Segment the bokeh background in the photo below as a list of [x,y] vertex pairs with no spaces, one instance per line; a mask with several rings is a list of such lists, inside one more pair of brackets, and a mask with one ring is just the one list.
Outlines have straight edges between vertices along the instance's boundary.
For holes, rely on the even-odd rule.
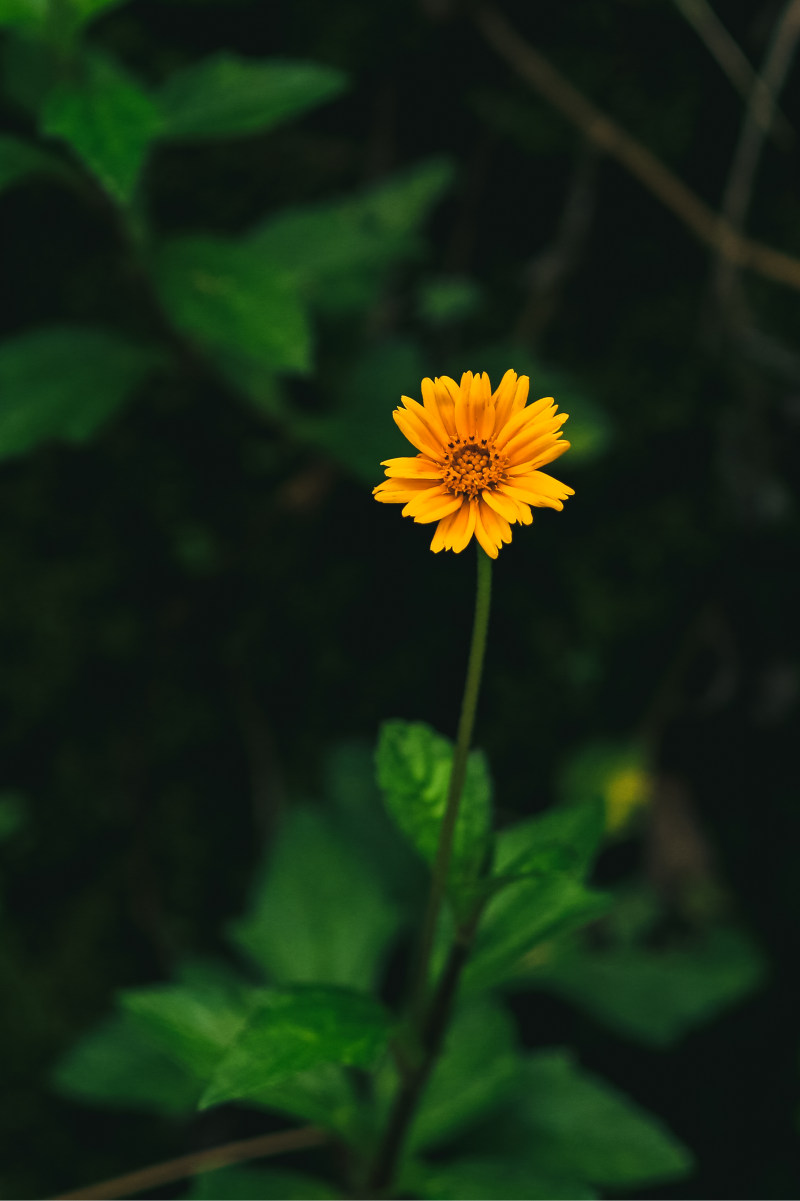
[[[602,859],[597,882],[646,892],[660,912],[647,955],[701,946],[721,928],[736,935],[721,972],[664,960],[649,994],[623,980],[619,997],[643,1023],[672,980],[697,1019],[648,1040],[552,990],[522,992],[514,1010],[529,1045],[572,1044],[582,1061],[661,1116],[698,1157],[694,1177],[648,1196],[796,1197],[798,1185],[797,929],[800,909],[797,761],[800,360],[796,339],[800,264],[765,273],[757,252],[737,267],[742,233],[800,260],[800,81],[791,73],[799,6],[760,0],[712,11],[700,0],[584,0],[483,10],[449,0],[136,1],[64,7],[2,3],[2,256],[8,296],[0,355],[0,698],[2,1175],[3,1195],[41,1196],[252,1130],[208,1113],[188,1126],[77,1103],[50,1083],[58,1058],[111,1007],[114,990],[164,979],[186,955],[218,953],[283,807],[321,794],[331,749],[371,744],[384,717],[420,719],[453,734],[471,617],[472,555],[430,555],[427,531],[370,498],[382,460],[400,449],[390,409],[426,375],[514,368],[568,411],[574,448],[555,472],[577,490],[561,515],[546,510],[501,553],[478,739],[492,762],[500,821],[538,811],[570,786],[609,790],[621,810],[620,832]],[[261,79],[244,68],[278,59],[316,64],[265,117]],[[253,88],[238,123],[215,116],[216,88]],[[700,220],[687,224],[663,167],[701,200]],[[207,77],[205,114],[193,69],[222,51],[228,56]],[[615,124],[601,129],[571,87]],[[41,155],[20,169],[21,141]],[[111,153],[101,131],[119,118]],[[156,130],[158,103],[173,126]]]

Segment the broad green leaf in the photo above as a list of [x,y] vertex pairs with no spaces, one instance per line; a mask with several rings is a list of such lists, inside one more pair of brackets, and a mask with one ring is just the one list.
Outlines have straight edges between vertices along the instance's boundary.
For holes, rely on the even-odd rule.
[[80,73],[73,81],[57,83],[45,97],[41,117],[41,132],[66,141],[115,200],[126,205],[133,197],[149,147],[161,127],[161,118],[155,103],[139,84],[112,61],[96,54],[81,61]]
[[33,29],[41,29],[45,23],[50,6],[50,0],[0,0],[0,27],[13,27]]
[[566,873],[582,879],[589,871],[602,839],[605,828],[605,811],[601,802],[591,800],[584,804],[566,805],[552,809],[539,816],[515,824],[497,834],[495,845],[494,873],[498,877],[528,875],[542,877],[555,873]]
[[430,212],[453,181],[453,169],[446,159],[432,159],[394,176],[360,194],[337,201],[284,211],[270,218],[249,235],[252,252],[273,264],[273,268],[294,280],[304,296],[317,308],[332,315],[350,314],[369,308],[392,265],[420,256],[424,248],[419,231]]
[[333,1201],[343,1195],[324,1181],[310,1175],[286,1168],[253,1168],[245,1166],[232,1166],[211,1171],[195,1177],[189,1193],[185,1194],[187,1201],[218,1201],[223,1198],[227,1201]]
[[87,24],[103,12],[113,7],[118,7],[128,0],[69,0],[69,5],[72,11],[73,24],[80,25]]
[[514,1027],[510,1017],[502,1008],[483,1000],[466,1002],[457,1014],[448,1032],[444,1048],[423,1096],[411,1133],[410,1143],[415,1148],[425,1148],[449,1140],[507,1097],[516,1080],[519,1066]]
[[[381,475],[380,462],[394,454],[403,454],[409,445],[389,416],[404,391],[408,391],[410,379],[420,381],[425,373],[419,348],[410,341],[393,340],[369,346],[351,369],[332,385],[336,409],[330,416],[308,417],[297,428],[300,437],[324,450],[365,483],[374,484]],[[358,429],[358,437],[353,437],[353,429]]]
[[492,897],[487,906],[479,928],[474,953],[465,970],[464,982],[475,988],[491,987],[524,979],[548,957],[542,944],[556,935],[582,926],[602,915],[609,907],[610,899],[607,895],[589,890],[571,875],[562,874],[510,884]]
[[163,137],[188,140],[241,135],[267,130],[340,94],[347,85],[346,75],[334,68],[309,62],[248,59],[224,52],[200,61],[172,75],[161,90],[159,100],[164,119]]
[[318,987],[299,987],[294,989],[269,990],[216,1068],[210,1084],[201,1100],[201,1109],[226,1101],[256,1096],[264,1090],[296,1074],[326,1063],[337,1063],[353,1067],[371,1067],[385,1048],[390,1034],[388,1018],[382,1007],[369,996],[341,989]]
[[213,355],[227,357],[268,370],[307,371],[311,361],[311,334],[306,315],[291,284],[262,255],[254,254],[248,242],[209,237],[183,237],[163,247],[156,263],[156,280],[164,309],[177,328]]
[[32,176],[39,175],[50,175],[57,178],[68,178],[69,174],[68,167],[57,158],[32,144],[10,135],[0,135],[0,192]]
[[605,807],[607,827],[611,832],[624,829],[634,814],[649,802],[652,785],[645,749],[637,743],[598,740],[587,743],[573,751],[559,772],[559,790],[566,803],[571,804],[587,801],[591,798],[600,799]]
[[114,1015],[84,1036],[64,1057],[56,1067],[53,1079],[54,1087],[61,1094],[98,1107],[137,1110],[168,1115],[190,1113],[196,1109],[201,1087],[194,1075],[152,1042],[130,1014]]
[[710,933],[694,945],[683,949],[652,950],[629,947],[577,952],[544,964],[539,978],[542,984],[575,1004],[621,1034],[654,1046],[671,1046],[694,1027],[714,1017],[722,1009],[739,1001],[761,983],[764,975],[764,962],[748,939],[733,930],[722,930]]
[[692,1157],[661,1122],[607,1083],[583,1072],[564,1051],[552,1050],[532,1055],[525,1067],[514,1110],[527,1129],[527,1151],[532,1162],[536,1162],[543,1175],[585,1180],[605,1188],[634,1188],[680,1179],[692,1169]]
[[205,1082],[209,1080],[218,1062],[245,1026],[248,1016],[265,998],[265,991],[210,980],[194,985],[166,985],[123,992],[120,996],[120,1002],[125,1011],[132,1016],[151,1040],[175,1061],[192,1072],[198,1081]]
[[234,939],[273,982],[338,984],[368,990],[374,987],[400,916],[396,905],[390,902],[371,864],[359,857],[320,809],[296,806],[287,816],[256,887],[247,915],[232,926]]
[[477,1156],[428,1165],[416,1165],[408,1176],[408,1184],[415,1196],[432,1201],[496,1201],[501,1198],[507,1201],[592,1201],[598,1194],[575,1177],[549,1177],[538,1168],[535,1159],[521,1155],[517,1157],[510,1153],[502,1156]]
[[[53,19],[54,0],[0,0],[0,27],[11,26],[26,28],[42,33]],[[59,27],[71,30],[87,23],[106,9],[124,2],[124,0],[62,0],[57,15]]]
[[[446,803],[453,756],[452,744],[425,724],[393,720],[384,723],[381,728],[376,759],[377,775],[387,809],[399,827],[429,864],[435,860]],[[457,892],[477,878],[487,854],[491,828],[491,784],[485,759],[480,752],[473,752],[469,758],[454,840],[451,871],[451,886]]]
[[87,440],[123,403],[162,359],[160,355],[148,348],[136,345],[111,332],[87,327],[45,327],[21,334],[0,344],[0,459],[22,453],[49,439],[56,438],[78,443]]

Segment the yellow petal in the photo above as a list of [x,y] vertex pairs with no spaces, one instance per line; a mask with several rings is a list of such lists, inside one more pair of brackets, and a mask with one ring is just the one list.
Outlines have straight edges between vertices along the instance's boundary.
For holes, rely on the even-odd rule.
[[386,468],[386,474],[388,478],[396,477],[426,479],[441,479],[443,475],[443,467],[422,456],[415,457],[399,457],[384,461],[381,465]]
[[393,418],[409,442],[424,454],[434,460],[442,454],[442,448],[438,446],[427,428],[421,424],[414,414],[406,409],[397,408],[393,413]]
[[434,381],[427,377],[422,381],[421,388],[424,406],[427,412],[437,415],[448,436],[448,441],[456,433],[453,417],[453,403],[446,391],[444,396],[439,395],[435,386]]
[[414,517],[421,507],[425,507],[429,502],[438,500],[450,495],[443,486],[430,486],[424,490],[417,492],[410,500],[402,512],[402,516],[410,516]]
[[[432,499],[423,505],[419,506],[413,516],[416,523],[431,523],[457,511],[461,506],[464,499],[460,496],[453,496],[449,494],[444,497]],[[406,515],[404,510],[402,515]]]
[[498,558],[498,553],[499,545],[489,535],[486,530],[482,519],[480,506],[476,506],[476,514],[475,535],[479,543],[488,556],[494,559]]
[[488,535],[493,538],[497,546],[503,542],[510,543],[512,536],[510,525],[504,517],[496,512],[482,500],[479,511],[485,529]]
[[514,522],[518,520],[519,516],[517,508],[517,503],[509,497],[492,490],[487,489],[482,491],[481,495],[484,502],[497,513],[504,517],[507,521]]
[[513,437],[522,430],[530,427],[535,420],[542,420],[542,414],[551,408],[555,411],[555,406],[552,398],[542,398],[533,404],[513,413],[501,429],[496,427],[495,443],[498,450],[503,450]]
[[[460,553],[464,550],[471,540],[475,531],[478,508],[477,500],[473,500],[463,506],[461,511],[456,515],[458,519],[457,528],[453,530],[450,536],[451,540],[451,548],[454,553]],[[464,520],[463,514],[467,514]]]
[[438,413],[430,413],[414,399],[403,396],[402,401],[408,411],[413,413],[423,427],[427,429],[435,444],[443,449],[447,444],[449,437]]
[[431,543],[431,549],[434,553],[438,553],[445,548],[449,532],[455,519],[456,519],[460,510],[441,519],[438,524],[434,533]]
[[511,414],[517,383],[517,376],[515,371],[509,369],[504,375],[500,384],[493,397],[496,411],[496,424],[494,428],[498,431],[503,427]]

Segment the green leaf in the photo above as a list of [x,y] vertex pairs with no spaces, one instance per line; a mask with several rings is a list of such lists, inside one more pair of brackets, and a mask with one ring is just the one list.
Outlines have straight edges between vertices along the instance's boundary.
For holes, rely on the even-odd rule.
[[103,1108],[139,1110],[167,1115],[191,1114],[196,1108],[201,1088],[194,1075],[153,1044],[130,1014],[112,1016],[85,1036],[64,1056],[55,1069],[53,1080],[56,1091],[68,1097]]
[[480,308],[482,297],[480,288],[474,280],[459,276],[442,276],[424,281],[420,287],[418,299],[418,310],[423,321],[434,327],[442,327],[456,323],[476,314]]
[[583,879],[590,870],[605,831],[605,811],[602,802],[591,800],[584,804],[556,807],[541,815],[515,824],[500,832],[496,837],[494,869],[496,877],[529,875],[541,877],[554,873],[567,873]]
[[586,1185],[574,1178],[550,1178],[537,1167],[535,1160],[506,1154],[502,1156],[475,1156],[432,1165],[417,1165],[408,1176],[409,1191],[422,1198],[432,1201],[495,1201],[500,1198],[510,1201],[592,1201],[598,1195]]
[[232,926],[234,941],[277,983],[313,982],[371,989],[376,984],[390,941],[397,929],[399,918],[397,906],[389,901],[371,864],[360,858],[318,808],[296,807],[289,812],[256,887],[248,914]]
[[664,1047],[672,1045],[694,1027],[710,1019],[758,987],[764,976],[764,962],[749,940],[734,930],[715,930],[691,947],[660,950],[617,948],[604,951],[583,951],[545,964],[539,978],[546,988],[569,1000],[617,1032],[650,1045]]
[[339,95],[347,85],[347,78],[342,72],[330,67],[308,62],[246,59],[230,53],[218,53],[172,75],[162,89],[159,98],[164,120],[163,137],[190,140],[251,134],[269,129]]
[[345,1068],[335,1063],[325,1063],[282,1079],[267,1087],[261,1087],[247,1098],[249,1104],[280,1112],[324,1128],[331,1129],[354,1145],[364,1141],[365,1123],[362,1108],[355,1094],[352,1082]]
[[487,906],[479,928],[474,953],[465,970],[464,981],[473,988],[486,988],[525,979],[543,962],[542,943],[558,934],[577,928],[594,920],[607,911],[611,900],[607,895],[587,889],[569,873],[510,884],[492,897]]
[[337,316],[359,312],[370,306],[393,264],[419,257],[425,247],[418,230],[453,181],[453,170],[449,161],[439,158],[425,161],[360,194],[339,201],[288,210],[270,218],[250,234],[251,252],[271,262],[273,269],[292,279],[310,303],[324,312]]
[[283,1168],[258,1169],[240,1166],[233,1166],[210,1171],[196,1177],[189,1192],[185,1194],[187,1201],[218,1201],[223,1198],[227,1201],[304,1201],[333,1201],[343,1195],[324,1181],[305,1173]]
[[178,329],[215,356],[268,370],[307,371],[311,363],[311,333],[306,316],[292,285],[261,256],[253,254],[248,242],[209,237],[184,237],[163,246],[156,263],[156,281],[164,308]]
[[[453,757],[453,745],[425,724],[393,720],[384,723],[381,728],[376,759],[377,775],[387,809],[399,827],[425,859],[431,864],[435,859],[445,807]],[[451,886],[457,892],[477,878],[487,854],[491,829],[491,784],[485,759],[481,752],[473,752],[469,757],[454,841],[451,869]]]
[[69,170],[58,158],[21,139],[8,135],[0,135],[0,191],[5,190],[32,176],[39,175],[48,175],[58,178],[69,178]]
[[411,1131],[410,1144],[416,1148],[424,1148],[446,1141],[477,1120],[508,1096],[516,1081],[519,1066],[513,1022],[505,1010],[482,999],[463,1004],[449,1029],[443,1051],[424,1094]]
[[338,1063],[353,1067],[370,1067],[385,1049],[389,1035],[388,1017],[382,1007],[370,997],[341,989],[318,987],[299,987],[294,989],[270,990],[217,1066],[212,1080],[201,1101],[201,1109],[226,1101],[255,1096],[280,1081],[324,1063]]
[[211,979],[192,985],[166,985],[124,992],[120,996],[120,1003],[152,1041],[175,1061],[193,1073],[199,1082],[207,1082],[220,1059],[242,1030],[251,1011],[263,1001],[266,992]]
[[[0,26],[13,26],[32,29],[41,34],[45,31],[52,18],[53,0],[0,0]],[[63,0],[58,13],[59,27],[70,31],[90,21],[104,10],[125,0]]]
[[120,203],[127,204],[133,197],[149,146],[161,128],[161,117],[154,102],[137,82],[109,59],[94,54],[81,62],[80,76],[70,81],[57,83],[45,97],[41,117],[42,133],[64,139],[79,156],[109,194]]
[[27,806],[24,795],[16,791],[3,789],[0,793],[0,841],[10,838],[22,828],[27,818]]
[[23,333],[0,344],[0,459],[23,453],[51,437],[77,443],[85,441],[114,414],[163,357],[149,348],[133,344],[113,333],[87,327],[49,327]]
[[525,1067],[514,1109],[527,1130],[527,1151],[544,1175],[585,1180],[606,1188],[628,1188],[652,1185],[684,1177],[692,1168],[692,1157],[661,1122],[608,1084],[581,1071],[566,1052],[553,1050],[532,1055]]
[[49,0],[0,0],[0,27],[13,27],[35,29],[40,29],[44,26],[50,6]]

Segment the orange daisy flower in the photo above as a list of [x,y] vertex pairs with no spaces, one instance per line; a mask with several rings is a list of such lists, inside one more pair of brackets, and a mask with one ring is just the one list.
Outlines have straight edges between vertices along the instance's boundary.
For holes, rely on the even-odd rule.
[[543,398],[528,406],[529,377],[508,370],[494,393],[487,374],[463,373],[460,385],[447,376],[422,380],[423,404],[404,396],[392,416],[405,436],[419,452],[415,457],[399,457],[382,462],[388,478],[373,489],[377,501],[403,504],[402,516],[412,516],[417,523],[437,523],[430,550],[462,552],[474,535],[487,555],[496,559],[502,543],[511,542],[511,525],[517,522],[528,525],[533,521],[531,506],[563,509],[563,501],[575,491],[539,469],[569,449],[570,444],[561,437],[561,427],[569,415],[559,414],[553,398]]

